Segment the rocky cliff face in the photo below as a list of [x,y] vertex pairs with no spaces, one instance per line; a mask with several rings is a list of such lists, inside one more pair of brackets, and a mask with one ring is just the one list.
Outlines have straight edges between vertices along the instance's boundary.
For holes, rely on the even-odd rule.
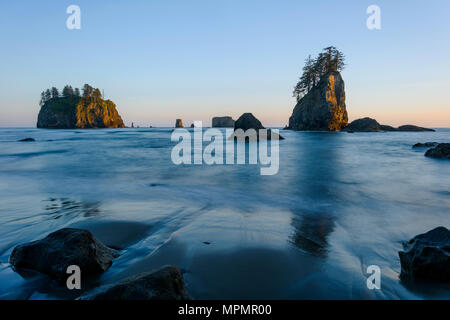
[[344,82],[339,72],[330,72],[322,77],[318,84],[312,89],[297,103],[289,120],[289,129],[298,130],[310,130],[329,131],[340,130],[348,124],[348,116],[345,103],[345,93]]
[[232,118],[228,116],[223,116],[225,117],[213,117],[212,122],[212,127],[230,127],[230,128],[234,127],[235,122]]
[[117,111],[115,104],[112,101],[94,97],[84,98],[72,96],[61,98],[54,98],[48,101],[42,106],[38,116],[37,127],[40,128],[66,129],[81,128],[124,128],[125,126],[121,117]]

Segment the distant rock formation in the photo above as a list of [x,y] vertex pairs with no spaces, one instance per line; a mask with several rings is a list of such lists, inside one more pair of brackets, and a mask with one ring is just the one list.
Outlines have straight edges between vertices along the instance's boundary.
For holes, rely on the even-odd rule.
[[166,266],[156,271],[140,274],[126,279],[119,283],[98,288],[91,292],[80,297],[79,300],[192,300],[186,288],[181,270],[177,267],[173,266]]
[[183,128],[183,124],[182,119],[176,119],[175,127],[178,128]]
[[[256,140],[260,140],[259,130],[261,129],[265,129],[265,128],[259,120],[255,117],[254,117],[252,113],[244,113],[239,119],[235,121],[234,127],[234,131],[241,129],[246,132],[249,129],[255,129],[256,133]],[[278,137],[279,141],[284,139],[281,135],[277,134],[270,129],[268,129],[267,132],[267,140],[271,140],[273,138]],[[236,133],[232,133],[234,134],[229,138],[232,139],[237,138]]]
[[404,131],[413,132],[417,132],[426,131],[433,132],[436,130],[432,129],[426,128],[413,125],[405,125],[398,127],[397,131]]
[[70,96],[68,97],[56,97],[49,100],[44,103],[41,108],[38,116],[37,127],[40,128],[56,129],[93,128],[124,128],[125,126],[121,117],[117,111],[114,103],[109,100],[104,100],[98,97],[86,97]]
[[36,140],[33,138],[26,138],[19,140],[19,142],[33,142]]
[[434,158],[443,159],[450,159],[450,143],[443,143],[439,144],[433,148],[429,149],[425,154],[425,156]]
[[20,245],[14,248],[11,254],[9,261],[11,265],[18,269],[31,269],[48,275],[52,278],[59,282],[64,282],[67,277],[67,268],[71,265],[75,265],[79,266],[85,276],[101,273],[105,271],[112,265],[113,259],[119,256],[118,251],[107,247],[94,238],[92,234],[86,230],[69,228],[65,228],[50,234],[43,239]]
[[444,227],[439,227],[433,230],[415,237],[403,245],[404,251],[399,252],[399,256],[401,265],[401,279],[409,281],[414,280],[430,280],[446,282],[450,282],[450,256],[449,252],[450,244],[450,231]]
[[390,131],[407,132],[430,131],[434,131],[436,130],[410,125],[406,125],[395,128],[391,126],[379,124],[376,120],[368,117],[364,118],[355,120],[348,125],[342,129],[342,131],[353,132],[369,132]]
[[303,98],[299,100],[293,111],[292,115],[289,120],[289,129],[298,130],[306,130],[331,131],[340,130],[348,124],[348,116],[345,101],[345,89],[344,82],[339,72],[330,72],[321,77],[319,83],[306,94]]
[[196,126],[192,123],[190,127],[193,128]]
[[212,120],[212,125],[213,129],[215,127],[219,128],[224,127],[230,127],[230,128],[234,127],[235,123],[235,121],[231,118],[233,117],[225,116],[223,117],[213,117]]

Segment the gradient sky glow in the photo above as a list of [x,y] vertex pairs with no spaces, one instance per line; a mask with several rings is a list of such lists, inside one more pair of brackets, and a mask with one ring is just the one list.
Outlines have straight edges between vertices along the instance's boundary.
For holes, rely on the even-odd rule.
[[[244,112],[251,112],[267,126],[285,126],[296,102],[291,93],[308,54],[317,54],[324,47],[334,45],[346,54],[348,66],[342,73],[346,86],[347,104],[350,120],[366,116],[373,117],[385,124],[396,125],[409,123],[432,127],[450,127],[450,1],[446,0],[351,0],[344,1],[328,0],[309,1],[297,0],[103,0],[89,1],[85,0],[25,1],[0,1],[0,127],[32,127],[36,124],[40,91],[52,86],[62,88],[66,83],[80,88],[85,82],[105,90],[105,96],[115,102],[126,124],[173,126],[176,118],[182,118],[185,125],[201,119],[208,126],[213,116],[230,115],[236,119]],[[372,32],[366,28],[366,9],[371,3],[381,7],[382,30]],[[66,25],[66,9],[71,3],[81,7],[81,30],[67,30]]]

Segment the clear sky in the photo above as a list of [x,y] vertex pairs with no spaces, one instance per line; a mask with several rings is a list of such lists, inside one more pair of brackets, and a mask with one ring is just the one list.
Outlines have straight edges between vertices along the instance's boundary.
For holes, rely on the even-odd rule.
[[[195,120],[203,120],[208,126],[213,116],[230,115],[236,118],[245,112],[251,112],[267,126],[286,125],[295,103],[292,90],[300,74],[304,59],[310,54],[317,54],[324,47],[333,45],[345,53],[348,65],[342,74],[346,85],[347,104],[350,120],[366,116],[373,117],[385,124],[396,125],[409,123],[433,127],[450,127],[450,0],[342,0],[269,0],[85,0],[25,1],[0,1],[0,126],[35,126],[39,107],[40,92],[51,86],[62,88],[66,83],[80,88],[85,82],[105,90],[105,96],[115,102],[126,124],[173,126],[176,118],[181,118],[188,125]],[[81,9],[81,30],[69,30],[66,26],[66,7],[76,3]],[[381,30],[368,30],[366,8],[374,3],[381,8]]]

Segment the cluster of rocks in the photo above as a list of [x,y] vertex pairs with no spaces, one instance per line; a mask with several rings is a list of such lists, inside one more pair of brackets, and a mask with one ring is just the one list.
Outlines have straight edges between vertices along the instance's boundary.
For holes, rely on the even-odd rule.
[[[118,251],[106,246],[99,241],[87,230],[71,228],[65,228],[50,234],[43,239],[20,245],[13,249],[9,261],[15,270],[20,274],[25,274],[31,270],[45,274],[61,285],[65,285],[68,276],[66,272],[68,267],[74,265],[79,267],[84,277],[98,275],[104,272],[113,264],[113,260],[121,255]],[[151,300],[155,299],[164,300],[179,300],[190,299],[189,293],[187,292],[181,270],[174,266],[166,266],[159,270],[134,276],[119,283],[101,287],[80,297],[80,299],[97,300]]]
[[425,156],[428,157],[439,159],[450,159],[450,143],[449,143],[427,142],[425,143],[418,143],[413,146],[413,148],[427,148],[429,149],[425,152]]

